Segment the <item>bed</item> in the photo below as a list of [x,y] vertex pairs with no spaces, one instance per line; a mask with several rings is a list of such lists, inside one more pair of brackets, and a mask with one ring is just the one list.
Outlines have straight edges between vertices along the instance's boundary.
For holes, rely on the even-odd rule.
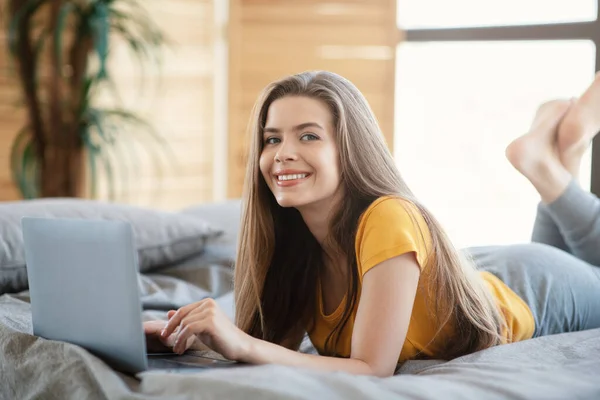
[[[73,213],[73,201],[0,204],[0,226],[2,237],[0,275],[0,358],[0,399],[219,399],[223,398],[240,399],[487,399],[600,399],[600,329],[544,337],[488,349],[447,362],[436,360],[410,361],[400,366],[394,376],[389,378],[359,377],[340,372],[327,373],[274,365],[203,371],[191,374],[142,373],[137,378],[119,373],[84,349],[75,345],[47,340],[33,336],[28,291],[22,287],[24,268],[19,258],[18,229],[14,222],[20,214],[66,216],[56,211],[69,202],[68,213]],[[141,253],[139,281],[145,320],[165,318],[167,310],[209,296],[214,297],[229,315],[233,316],[233,299],[231,291],[232,269],[239,212],[239,200],[188,208],[177,213],[158,215],[121,206],[115,216],[114,206],[89,202],[79,209],[77,218],[118,218],[132,221],[138,237],[145,240],[139,247]],[[309,341],[305,340],[300,349],[304,352],[315,352]],[[194,236],[194,243],[181,243]],[[143,229],[159,230],[144,234]],[[184,224],[193,220],[193,228]],[[137,211],[139,216],[131,217]]]

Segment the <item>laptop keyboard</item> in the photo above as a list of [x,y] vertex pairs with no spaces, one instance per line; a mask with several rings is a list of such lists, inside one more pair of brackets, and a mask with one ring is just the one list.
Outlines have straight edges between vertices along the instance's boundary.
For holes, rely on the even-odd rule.
[[218,368],[234,366],[238,364],[236,362],[219,360],[203,357],[187,355],[162,355],[158,356],[148,356],[148,365],[150,369],[169,369],[192,368]]

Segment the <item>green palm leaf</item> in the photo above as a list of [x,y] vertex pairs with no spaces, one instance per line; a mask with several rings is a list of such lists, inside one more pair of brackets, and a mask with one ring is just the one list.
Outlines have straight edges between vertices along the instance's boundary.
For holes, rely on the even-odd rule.
[[21,171],[23,178],[22,183],[23,185],[21,189],[26,199],[32,199],[38,197],[39,178],[38,175],[38,163],[34,148],[32,141],[28,141],[25,145],[22,155],[21,164]]
[[108,45],[110,29],[109,12],[107,5],[103,2],[97,1],[92,8],[92,11],[90,15],[90,25],[94,40],[94,49],[98,58],[100,65],[97,78],[102,79],[107,76],[106,67],[108,55]]
[[27,182],[23,167],[24,152],[25,148],[29,145],[32,139],[30,126],[24,126],[17,134],[12,144],[10,152],[10,161],[13,180],[18,186],[21,193],[29,192],[27,185]]
[[65,31],[66,23],[69,14],[78,11],[76,4],[69,2],[67,2],[62,5],[60,9],[57,17],[56,26],[53,37],[54,43],[55,56],[57,61],[57,68],[60,69],[63,64],[62,56],[63,50],[63,39],[65,35]]
[[99,147],[93,143],[90,132],[89,126],[85,126],[80,133],[86,151],[88,163],[89,175],[88,174],[89,180],[90,195],[93,199],[97,197],[98,180],[97,162]]
[[17,56],[17,48],[21,39],[18,30],[22,22],[31,18],[31,17],[40,7],[41,5],[50,0],[27,0],[25,4],[23,4],[11,20],[10,19],[9,26],[8,37],[9,51],[13,56]]

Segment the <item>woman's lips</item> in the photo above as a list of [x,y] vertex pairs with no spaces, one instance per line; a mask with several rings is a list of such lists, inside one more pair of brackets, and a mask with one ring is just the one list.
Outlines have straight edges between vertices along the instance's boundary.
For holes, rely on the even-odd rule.
[[307,174],[306,176],[302,178],[285,180],[280,180],[277,176],[275,177],[276,183],[278,187],[289,187],[298,185],[302,183],[312,176],[311,174]]

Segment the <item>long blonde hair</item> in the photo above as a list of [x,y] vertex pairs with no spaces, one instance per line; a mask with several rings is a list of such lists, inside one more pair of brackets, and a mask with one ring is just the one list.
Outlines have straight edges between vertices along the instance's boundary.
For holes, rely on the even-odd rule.
[[354,243],[359,217],[372,202],[382,196],[392,195],[411,202],[419,209],[431,233],[432,251],[426,262],[437,296],[433,310],[440,323],[439,330],[450,321],[455,328],[455,337],[447,343],[440,357],[450,359],[501,343],[504,321],[490,293],[485,289],[472,264],[455,249],[438,222],[426,208],[420,204],[402,179],[372,111],[360,91],[345,78],[330,72],[316,71],[293,75],[272,83],[265,88],[255,104],[249,127],[251,138],[244,188],[242,216],[234,281],[237,326],[253,336],[292,348],[297,348],[304,332],[309,328],[316,312],[316,293],[319,274],[323,266],[322,249],[310,232],[296,209],[282,207],[277,204],[260,171],[259,160],[263,147],[263,132],[269,107],[276,100],[286,96],[302,96],[319,100],[328,106],[333,116],[335,138],[340,155],[341,181],[345,192],[344,207],[339,207],[330,225],[330,237],[339,250],[346,255],[349,263],[346,307],[342,318],[326,342],[326,354],[334,355],[338,336],[349,318],[356,303],[358,287],[358,276]]

